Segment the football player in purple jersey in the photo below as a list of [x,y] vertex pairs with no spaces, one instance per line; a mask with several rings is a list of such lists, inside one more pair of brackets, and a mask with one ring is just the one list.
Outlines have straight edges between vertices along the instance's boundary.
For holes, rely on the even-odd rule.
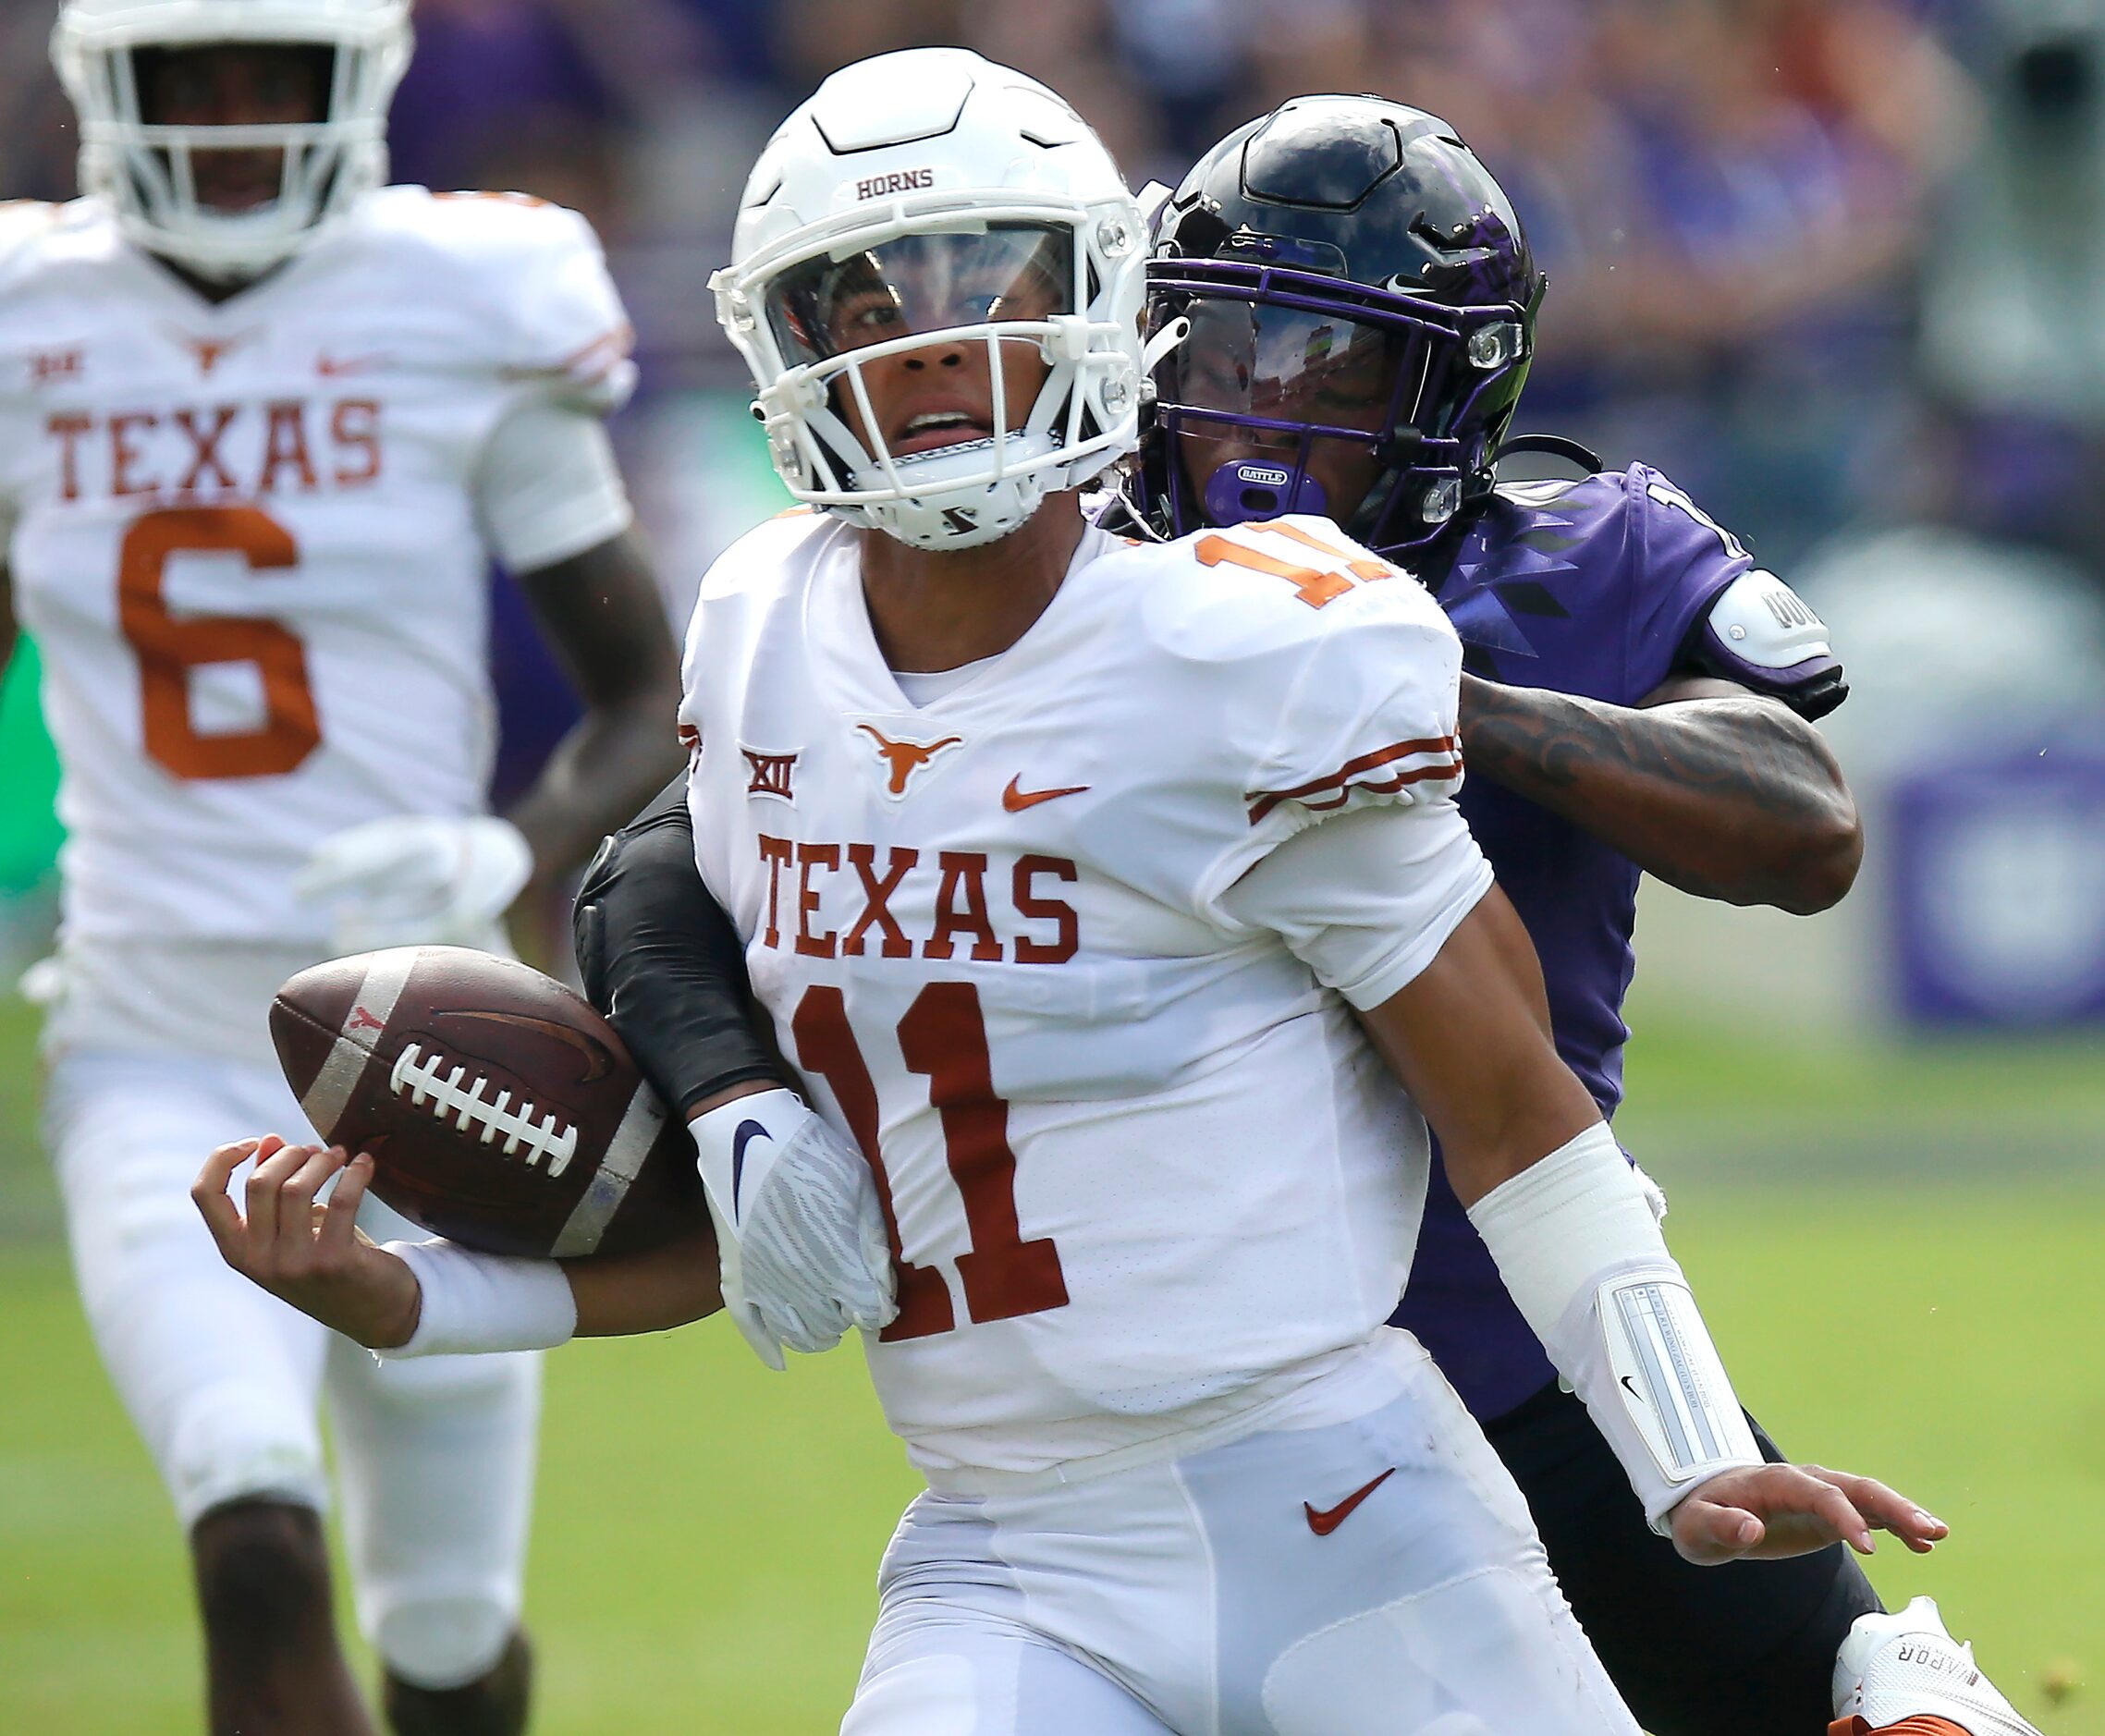
[[[1841,667],[1813,611],[1684,494],[1644,464],[1608,472],[1572,442],[1509,438],[1546,286],[1511,203],[1484,166],[1436,116],[1370,97],[1301,97],[1230,135],[1193,167],[1159,214],[1149,286],[1157,401],[1133,505],[1164,535],[1297,512],[1321,514],[1415,573],[1434,591],[1465,642],[1460,737],[1470,775],[1460,803],[1542,959],[1558,1049],[1609,1117],[1620,1103],[1635,893],[1644,871],[1698,896],[1811,914],[1847,893],[1862,856],[1861,826],[1848,787],[1813,723],[1847,696]],[[1928,1599],[1891,1617],[1846,1551],[1697,1570],[1648,1532],[1618,1466],[1521,1316],[1438,1164],[1407,1294],[1395,1318],[1430,1348],[1525,1492],[1565,1592],[1634,1712],[1658,1736],[1781,1736],[1891,1729],[2005,1736],[2031,1730],[1947,1636]],[[1502,453],[1533,448],[1579,459],[1580,480],[1499,485],[1494,470]]]
[[[1131,504],[1137,528],[1169,535],[1294,512],[1322,513],[1421,577],[1450,614],[1467,650],[1462,719],[1467,817],[1541,953],[1559,1050],[1608,1114],[1618,1105],[1635,890],[1642,871],[1701,896],[1811,913],[1847,892],[1862,850],[1855,804],[1812,722],[1847,691],[1818,618],[1685,495],[1646,466],[1606,473],[1569,442],[1532,442],[1586,460],[1580,481],[1498,486],[1494,472],[1528,368],[1543,287],[1511,202],[1441,120],[1373,97],[1300,98],[1228,138],[1195,166],[1161,214],[1150,285],[1157,422]],[[1846,1552],[1697,1569],[1651,1531],[1613,1453],[1553,1372],[1438,1167],[1410,1291],[1396,1317],[1429,1346],[1525,1491],[1564,1589],[1634,1712],[1658,1736],[1786,1736],[1906,1730],[1908,1736],[2037,1736],[1951,1639],[1927,1599],[1890,1617]],[[580,956],[588,987],[666,1093],[690,1115],[742,1083],[783,1075],[747,1021],[739,944],[696,875],[689,814],[677,785],[601,855],[578,902]]]

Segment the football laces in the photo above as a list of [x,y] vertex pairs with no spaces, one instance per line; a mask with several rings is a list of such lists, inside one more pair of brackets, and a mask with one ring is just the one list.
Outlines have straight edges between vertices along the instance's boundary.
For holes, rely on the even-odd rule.
[[[478,1074],[471,1080],[466,1064],[448,1065],[447,1057],[412,1043],[405,1045],[390,1070],[389,1089],[417,1107],[428,1106],[441,1123],[451,1119],[463,1132],[476,1134],[484,1145],[497,1144],[504,1156],[522,1155],[530,1168],[546,1162],[550,1178],[560,1177],[576,1152],[578,1131],[552,1111],[541,1114],[531,1101],[496,1088],[494,1082]],[[485,1088],[496,1094],[485,1101]]]

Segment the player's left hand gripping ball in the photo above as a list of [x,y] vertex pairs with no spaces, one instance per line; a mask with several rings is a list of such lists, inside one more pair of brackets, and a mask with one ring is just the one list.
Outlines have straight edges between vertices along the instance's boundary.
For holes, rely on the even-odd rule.
[[784,1347],[809,1354],[831,1349],[851,1326],[875,1332],[896,1317],[895,1279],[887,1230],[870,1167],[857,1150],[790,1091],[777,1089],[730,1100],[691,1122],[720,1253],[725,1308],[763,1363],[780,1371]]
[[494,937],[497,923],[525,886],[533,869],[531,849],[515,825],[496,816],[412,816],[388,817],[348,828],[323,840],[297,876],[294,889],[302,900],[328,910],[335,945],[345,953],[409,945],[487,945]]

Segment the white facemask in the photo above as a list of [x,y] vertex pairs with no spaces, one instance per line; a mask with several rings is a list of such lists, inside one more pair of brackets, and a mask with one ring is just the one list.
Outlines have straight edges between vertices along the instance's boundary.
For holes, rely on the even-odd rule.
[[[53,34],[53,61],[80,116],[81,190],[110,203],[131,240],[208,278],[232,282],[258,275],[300,251],[359,197],[386,178],[386,116],[412,50],[408,0],[67,0]],[[308,47],[327,51],[332,59],[324,117],[309,123],[231,127],[150,126],[143,118],[136,72],[139,51],[190,49],[222,44]],[[250,211],[224,214],[201,203],[196,184],[197,156],[214,150],[275,151],[283,162],[277,196]]]

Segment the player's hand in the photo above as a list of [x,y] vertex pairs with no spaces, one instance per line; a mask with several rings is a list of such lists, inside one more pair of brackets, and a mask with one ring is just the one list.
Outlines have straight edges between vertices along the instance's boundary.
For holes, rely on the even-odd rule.
[[1769,1464],[1732,1470],[1702,1483],[1672,1510],[1669,1521],[1677,1550],[1689,1561],[1704,1566],[1741,1559],[1771,1559],[1809,1553],[1839,1541],[1866,1556],[1875,1552],[1874,1530],[1891,1531],[1916,1553],[1926,1553],[1949,1534],[1949,1527],[1895,1491],[1873,1479],[1809,1465]]
[[[370,1349],[392,1349],[408,1342],[417,1326],[420,1299],[418,1281],[405,1262],[379,1248],[355,1228],[355,1216],[374,1171],[371,1157],[348,1158],[342,1149],[288,1145],[274,1135],[223,1145],[211,1155],[192,1189],[192,1197],[226,1264],[294,1307]],[[252,1156],[257,1162],[244,1186],[245,1213],[227,1193],[235,1171]],[[341,1177],[325,1204],[316,1199],[332,1177]]]
[[406,945],[486,945],[502,916],[527,884],[533,868],[532,851],[523,836],[507,820],[488,817],[399,816],[373,821],[333,834],[319,844],[293,881],[300,899],[328,909],[334,943],[347,953]]
[[780,1370],[785,1348],[809,1354],[830,1349],[852,1327],[875,1332],[896,1317],[895,1279],[889,1243],[871,1170],[861,1152],[787,1089],[739,1098],[696,1118],[691,1125],[718,1245],[725,1308],[763,1363]]

